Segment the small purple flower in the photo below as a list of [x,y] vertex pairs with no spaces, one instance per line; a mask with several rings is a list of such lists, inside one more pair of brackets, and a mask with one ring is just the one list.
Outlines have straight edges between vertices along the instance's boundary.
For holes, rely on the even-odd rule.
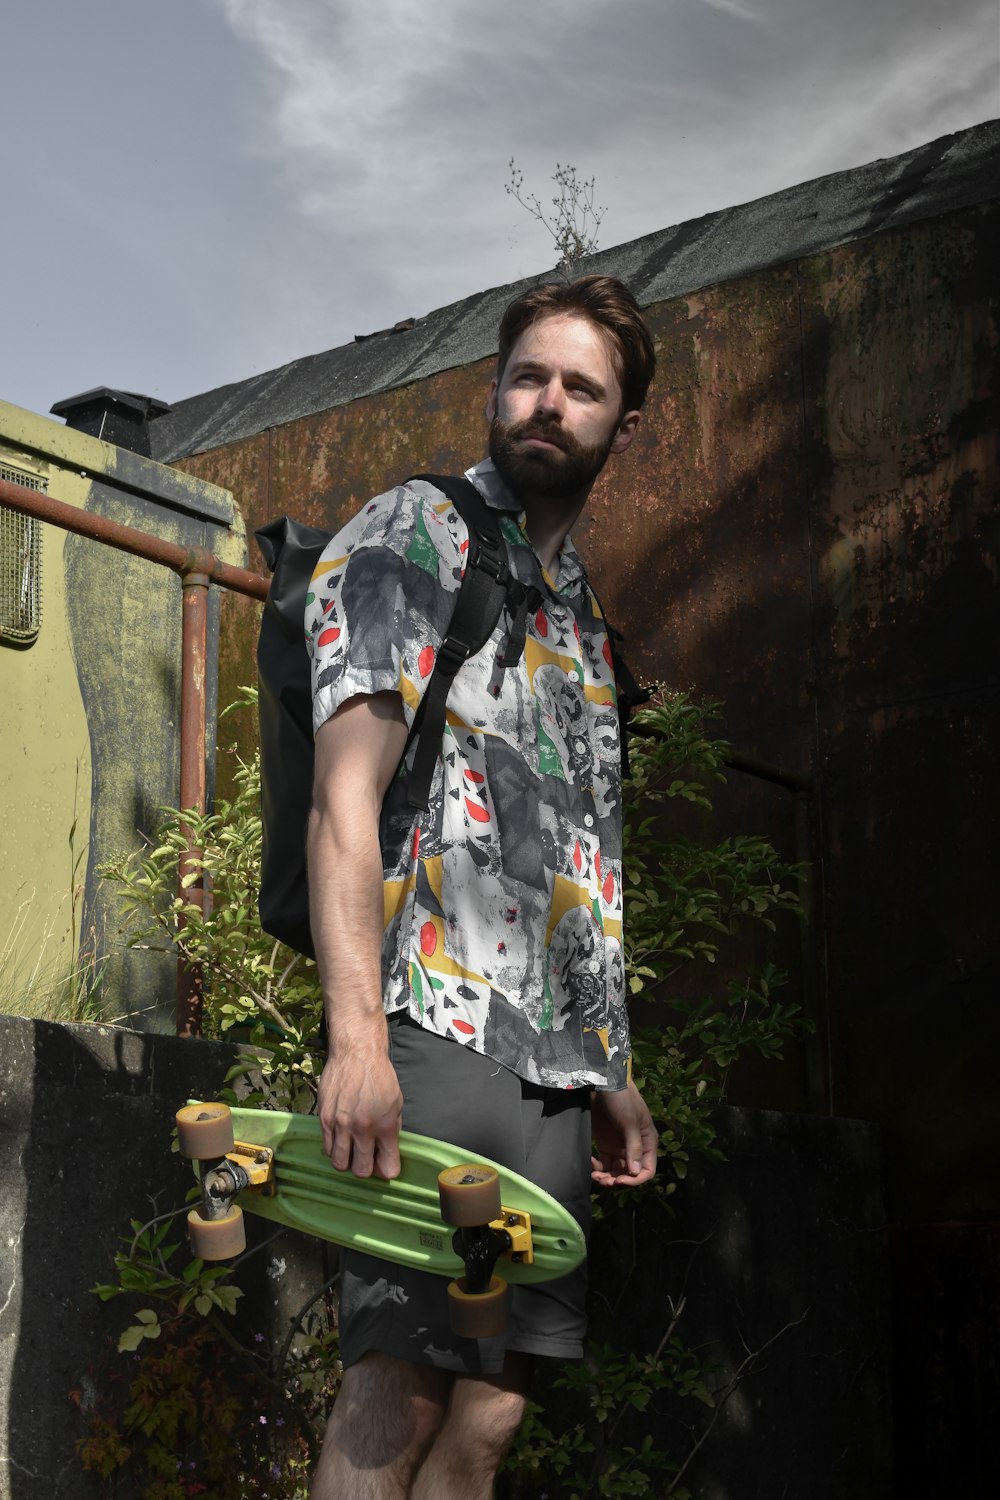
[[258,1419],[259,1425],[267,1425],[268,1418],[265,1416],[267,1415],[261,1414]]
[[254,1333],[254,1338],[255,1342],[260,1343],[264,1342],[264,1335],[260,1332]]

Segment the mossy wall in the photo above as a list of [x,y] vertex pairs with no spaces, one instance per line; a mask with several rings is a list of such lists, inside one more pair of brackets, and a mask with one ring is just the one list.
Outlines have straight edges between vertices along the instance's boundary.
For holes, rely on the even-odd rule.
[[[33,645],[0,645],[0,946],[13,931],[5,1004],[17,1009],[18,990],[37,961],[51,979],[68,972],[74,955],[114,955],[105,971],[101,1002],[113,1015],[145,1028],[173,1029],[175,965],[170,955],[120,952],[118,907],[97,876],[97,865],[119,851],[135,849],[156,830],[160,808],[178,801],[181,643],[181,585],[173,571],[43,523],[41,629]],[[0,461],[7,469],[39,479],[54,498],[170,541],[212,548],[223,560],[242,565],[246,559],[245,531],[230,496],[214,486],[10,405],[0,403]],[[211,591],[208,694],[211,725],[209,780],[214,776],[215,669],[219,630],[219,591]]]

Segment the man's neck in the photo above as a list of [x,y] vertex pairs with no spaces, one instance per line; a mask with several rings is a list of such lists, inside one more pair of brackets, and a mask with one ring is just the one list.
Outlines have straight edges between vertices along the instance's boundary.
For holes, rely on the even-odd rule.
[[589,495],[589,487],[570,499],[556,500],[546,495],[524,495],[519,497],[525,513],[525,531],[539,560],[553,581],[557,581],[559,568],[559,554]]

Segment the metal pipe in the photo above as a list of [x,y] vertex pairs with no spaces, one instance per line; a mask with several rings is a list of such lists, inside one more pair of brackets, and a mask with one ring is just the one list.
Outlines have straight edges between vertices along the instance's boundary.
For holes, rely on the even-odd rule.
[[[182,678],[181,687],[180,810],[203,814],[207,807],[206,758],[207,741],[206,716],[207,630],[209,578],[205,572],[192,570],[182,573]],[[178,963],[175,1028],[177,1036],[188,1037],[200,1034],[203,1002],[203,979],[199,968]],[[188,824],[181,824],[188,845],[178,864],[178,894],[181,900],[204,908],[204,884],[197,864],[203,853]],[[178,929],[182,930],[186,919],[182,910],[178,917]]]
[[[730,748],[723,757],[723,764],[729,767],[780,786],[793,793],[811,796],[815,790],[814,779],[807,774],[787,770]],[[629,727],[629,734],[639,738],[668,739],[666,732],[657,727],[638,723],[633,720]]]
[[811,796],[815,789],[813,778],[806,774],[786,770],[745,754],[731,748],[722,760],[729,767],[780,786],[797,795]]
[[0,504],[16,511],[50,523],[69,531],[141,557],[182,574],[187,571],[199,571],[206,574],[211,582],[241,594],[261,600],[267,599],[268,581],[250,571],[228,565],[206,548],[186,548],[124,525],[109,518],[83,511],[48,494],[0,479]]
[[[0,505],[168,568],[180,574],[182,589],[181,737],[179,807],[183,811],[206,812],[206,707],[208,590],[212,583],[251,598],[266,600],[268,580],[222,561],[206,548],[186,548],[61,501],[57,497],[0,479]],[[176,1012],[176,1035],[190,1038],[200,1035],[203,997],[203,979],[199,966],[187,967],[178,957]],[[185,900],[203,904],[204,890],[200,879],[185,888],[183,882],[202,853],[187,830],[188,845],[178,865],[178,895]]]

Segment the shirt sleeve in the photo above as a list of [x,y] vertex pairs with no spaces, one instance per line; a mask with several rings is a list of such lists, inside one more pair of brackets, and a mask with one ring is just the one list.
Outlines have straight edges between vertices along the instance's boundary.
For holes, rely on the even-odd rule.
[[314,572],[306,602],[305,623],[306,646],[312,662],[313,733],[351,697],[387,691],[399,692],[407,725],[411,724],[434,665],[436,654],[453,613],[467,547],[466,527],[446,498],[404,485],[372,501],[328,544]]

